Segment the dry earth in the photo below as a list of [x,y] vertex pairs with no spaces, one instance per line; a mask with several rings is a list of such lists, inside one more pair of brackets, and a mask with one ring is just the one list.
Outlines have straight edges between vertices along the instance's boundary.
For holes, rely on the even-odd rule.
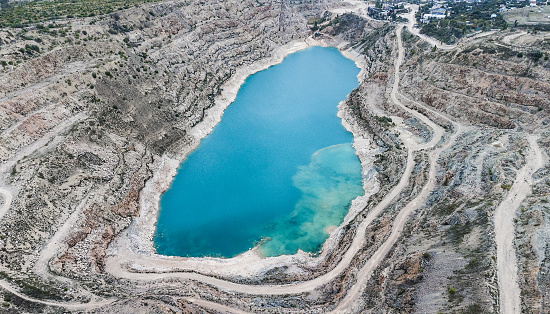
[[[434,39],[419,37],[411,19],[406,27],[368,19],[364,2],[295,1],[157,2],[99,17],[56,21],[68,36],[58,37],[35,28],[0,30],[0,59],[7,62],[0,70],[0,278],[2,308],[13,312],[274,312],[377,312],[550,313],[550,252],[549,163],[550,61],[529,56],[536,49],[550,53],[550,34],[543,32],[504,31],[480,34],[453,45],[433,49]],[[343,125],[355,134],[355,146],[363,167],[365,195],[355,200],[342,225],[333,231],[318,256],[302,254],[263,259],[253,250],[231,259],[166,257],[155,254],[151,241],[160,194],[167,188],[178,164],[220,119],[245,77],[281,60],[286,54],[313,45],[337,46],[361,67],[360,84],[339,107]],[[326,17],[319,32],[312,32],[306,23],[310,17]],[[41,37],[40,52],[21,53],[19,49]]]

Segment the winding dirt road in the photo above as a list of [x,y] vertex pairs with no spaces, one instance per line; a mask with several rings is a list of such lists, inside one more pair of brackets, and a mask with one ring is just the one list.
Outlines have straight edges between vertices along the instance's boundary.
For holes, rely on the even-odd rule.
[[82,303],[73,303],[47,301],[41,300],[26,296],[25,294],[19,292],[16,288],[12,287],[9,283],[4,280],[0,280],[0,287],[19,297],[23,299],[34,303],[38,303],[51,306],[61,307],[66,309],[75,310],[84,310],[88,309],[95,308],[108,304],[113,301],[109,300],[100,302]]
[[[407,138],[405,145],[408,149],[406,168],[398,184],[369,213],[359,226],[350,247],[336,267],[327,273],[312,280],[290,284],[276,285],[252,286],[234,283],[195,273],[137,273],[127,271],[123,266],[123,260],[111,259],[107,261],[106,271],[117,277],[135,280],[151,281],[166,278],[177,278],[200,281],[222,289],[255,295],[267,295],[296,294],[311,291],[318,287],[331,282],[345,270],[359,251],[365,244],[366,229],[401,192],[407,186],[414,164],[413,152],[419,150],[433,148],[439,143],[444,133],[443,129],[423,115],[404,106],[397,98],[399,83],[399,71],[404,55],[401,39],[402,25],[397,30],[398,37],[399,55],[395,63],[395,79],[391,96],[393,101],[407,112],[421,120],[433,130],[434,134],[428,143],[420,144]],[[430,154],[431,165],[428,183],[417,197],[401,210],[395,220],[390,237],[376,252],[366,265],[360,271],[358,281],[338,308],[338,312],[348,307],[361,291],[365,282],[397,240],[411,212],[420,206],[429,194],[435,184],[435,167],[438,154],[453,142],[449,141],[447,145]],[[39,273],[48,273],[47,262],[59,248],[59,241],[67,231],[71,224],[79,216],[76,210],[64,225],[49,242],[42,253],[36,266]],[[81,304],[68,304],[44,301],[27,297],[19,293],[6,282],[0,280],[0,286],[27,300],[55,306],[61,306],[71,309],[84,309],[109,304],[113,300],[105,300]],[[211,308],[214,303],[204,300],[188,299],[194,303]],[[6,201],[3,210],[9,209],[9,202]],[[220,305],[217,309],[230,310],[229,308]],[[7,193],[6,199],[11,201],[11,194]]]
[[505,199],[500,203],[495,212],[494,218],[495,234],[495,238],[497,249],[497,272],[500,302],[500,312],[504,314],[513,313],[521,313],[520,287],[518,281],[518,271],[516,253],[514,245],[515,231],[514,219],[516,215],[516,212],[522,202],[531,191],[533,182],[532,176],[536,171],[544,166],[545,162],[542,152],[537,142],[538,136],[530,134],[527,138],[529,145],[529,153],[525,159],[525,165],[518,171],[514,182]]
[[433,46],[437,46],[437,48],[445,50],[449,50],[454,49],[457,45],[449,45],[445,44],[440,41],[436,40],[435,38],[429,37],[423,34],[420,34],[420,29],[413,26],[417,23],[415,15],[418,10],[418,5],[405,6],[410,9],[408,16],[406,14],[405,16],[409,21],[407,25],[408,31],[417,36],[428,43]]
[[[357,275],[358,280],[335,310],[336,313],[347,313],[354,303],[358,300],[366,283],[380,263],[395,244],[399,237],[411,213],[421,206],[434,188],[436,183],[436,169],[437,161],[441,152],[449,148],[453,145],[456,138],[461,132],[461,126],[453,122],[457,128],[447,143],[447,144],[429,154],[430,168],[429,170],[428,181],[421,191],[420,194],[402,208],[394,221],[390,236],[380,247],[363,267]],[[391,95],[392,101],[406,111],[420,119],[434,130],[434,134],[431,140],[427,143],[421,145],[417,145],[413,143],[406,143],[409,147],[409,156],[412,150],[420,150],[435,147],[441,138],[444,132],[442,128],[434,123],[425,116],[405,106],[398,100],[397,96],[399,84],[399,72],[404,56],[404,49],[402,44],[401,35],[403,26],[399,26],[396,31],[399,51],[398,57],[395,63],[395,79]],[[441,116],[451,122],[448,118]]]
[[[398,100],[397,96],[399,85],[399,70],[404,57],[404,51],[401,41],[401,32],[403,25],[397,28],[399,55],[395,63],[395,78],[391,96],[393,101],[404,110],[418,118],[434,130],[434,134],[428,143],[419,144],[407,137],[405,144],[408,148],[408,154],[406,168],[399,182],[368,215],[357,228],[357,232],[349,249],[336,267],[324,275],[311,280],[292,284],[252,286],[229,282],[219,279],[195,273],[140,273],[130,272],[122,266],[124,260],[114,259],[108,260],[106,270],[115,276],[133,280],[155,280],[167,278],[176,278],[196,280],[210,284],[222,289],[257,295],[268,295],[295,294],[312,291],[316,288],[332,281],[344,271],[358,252],[365,244],[366,229],[401,192],[407,186],[414,163],[413,152],[419,150],[433,148],[439,143],[444,133],[443,129],[423,115],[405,106]],[[440,152],[451,146],[455,138],[460,132],[460,125],[457,130],[445,146],[430,154],[430,168],[428,182],[419,195],[412,201],[401,209],[394,223],[390,237],[374,254],[369,261],[361,270],[358,276],[358,280],[335,311],[343,312],[351,305],[361,292],[364,284],[397,240],[408,218],[413,211],[422,205],[435,186],[436,162]],[[206,306],[212,302],[206,302],[202,304]]]
[[[401,40],[402,29],[405,25],[400,25],[396,31],[399,51],[395,64],[395,76],[391,96],[392,101],[405,111],[419,119],[433,130],[433,135],[429,142],[420,144],[408,137],[403,137],[407,152],[407,161],[405,170],[399,182],[368,214],[358,227],[350,247],[336,267],[327,273],[312,280],[282,285],[248,285],[235,283],[191,272],[169,273],[138,273],[128,271],[124,266],[125,259],[119,258],[111,258],[106,261],[106,271],[116,277],[133,280],[150,281],[167,278],[176,278],[199,281],[225,290],[255,295],[272,295],[295,294],[311,291],[332,281],[344,272],[358,252],[364,247],[367,227],[394,201],[408,184],[414,165],[414,151],[434,149],[442,140],[445,130],[422,114],[403,105],[398,98],[399,91],[400,67],[404,58],[404,50]],[[531,175],[544,164],[542,153],[536,142],[536,136],[528,136],[531,149],[526,165],[520,170],[512,188],[495,213],[495,230],[497,242],[497,266],[501,303],[501,312],[507,313],[519,312],[519,287],[517,283],[517,268],[513,243],[514,234],[506,231],[513,230],[513,217],[516,209],[529,192],[532,182]],[[457,136],[462,133],[462,126],[430,108],[424,108],[451,122],[455,127],[455,132],[451,135],[446,144],[430,152],[429,157],[430,166],[427,182],[418,195],[401,209],[394,220],[390,235],[358,273],[356,282],[334,312],[349,312],[360,297],[366,283],[399,238],[403,229],[411,214],[423,204],[435,186],[437,161],[441,153],[452,146]],[[59,249],[60,241],[79,216],[79,209],[75,211],[60,230],[59,230],[42,251],[35,270],[42,275],[52,276],[47,268],[48,261]],[[59,303],[34,299],[23,295],[5,281],[0,280],[0,286],[22,298],[29,301],[76,310],[91,308],[108,304],[114,300],[107,299],[80,304]],[[193,298],[186,298],[189,302],[219,311],[242,312],[210,301]],[[0,218],[8,209],[12,200],[12,195],[8,190],[0,188],[0,192],[6,199],[0,211]],[[455,47],[438,45],[441,49],[451,49]],[[407,27],[412,30],[412,19]],[[416,34],[426,40],[425,36]],[[414,18],[414,10],[410,15]]]

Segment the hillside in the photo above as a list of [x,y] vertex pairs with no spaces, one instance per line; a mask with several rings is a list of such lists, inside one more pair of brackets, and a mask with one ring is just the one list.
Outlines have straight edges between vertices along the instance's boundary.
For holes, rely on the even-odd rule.
[[[512,312],[547,313],[550,309],[549,279],[550,261],[550,181],[548,177],[550,88],[550,36],[547,31],[528,32],[511,29],[477,34],[440,50],[412,33],[410,25],[368,19],[363,1],[336,2],[274,1],[163,1],[119,8],[85,17],[62,17],[50,22],[36,20],[23,27],[4,26],[0,31],[0,292],[3,309],[15,312],[225,312],[311,313],[414,312]],[[362,68],[359,85],[338,108],[344,126],[354,133],[356,150],[362,164],[365,195],[354,201],[342,225],[334,230],[318,255],[304,253],[265,259],[250,251],[232,259],[164,257],[155,254],[151,239],[161,193],[167,189],[178,165],[219,120],[247,75],[279,62],[285,55],[312,45],[335,46]]]

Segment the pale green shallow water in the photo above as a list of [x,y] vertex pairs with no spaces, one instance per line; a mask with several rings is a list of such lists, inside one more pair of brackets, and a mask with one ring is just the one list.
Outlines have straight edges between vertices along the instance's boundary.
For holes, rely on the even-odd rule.
[[161,197],[159,215],[154,240],[157,253],[165,255],[231,257],[250,249],[262,241],[259,251],[264,257],[295,253],[299,250],[317,253],[328,236],[325,228],[339,225],[348,211],[351,200],[363,194],[360,163],[351,144],[353,136],[345,130],[337,116],[337,106],[358,83],[356,76],[359,70],[352,61],[343,57],[337,49],[314,47],[293,54],[284,59],[282,63],[248,77],[239,91],[236,99],[225,112],[221,121],[181,165],[171,186]]

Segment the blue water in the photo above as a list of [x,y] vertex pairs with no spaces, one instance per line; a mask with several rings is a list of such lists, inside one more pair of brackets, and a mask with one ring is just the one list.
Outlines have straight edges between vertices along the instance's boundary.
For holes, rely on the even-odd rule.
[[296,253],[298,249],[314,253],[318,251],[328,236],[325,227],[339,225],[348,211],[351,200],[362,194],[360,163],[351,145],[354,137],[344,129],[337,115],[337,105],[358,85],[357,76],[359,70],[352,61],[342,56],[338,49],[313,47],[290,55],[279,64],[248,77],[241,87],[235,100],[226,110],[219,124],[182,163],[170,188],[162,195],[154,243],[158,254],[176,256],[207,256],[230,257],[240,254],[261,242],[259,252],[265,256],[272,256]]

